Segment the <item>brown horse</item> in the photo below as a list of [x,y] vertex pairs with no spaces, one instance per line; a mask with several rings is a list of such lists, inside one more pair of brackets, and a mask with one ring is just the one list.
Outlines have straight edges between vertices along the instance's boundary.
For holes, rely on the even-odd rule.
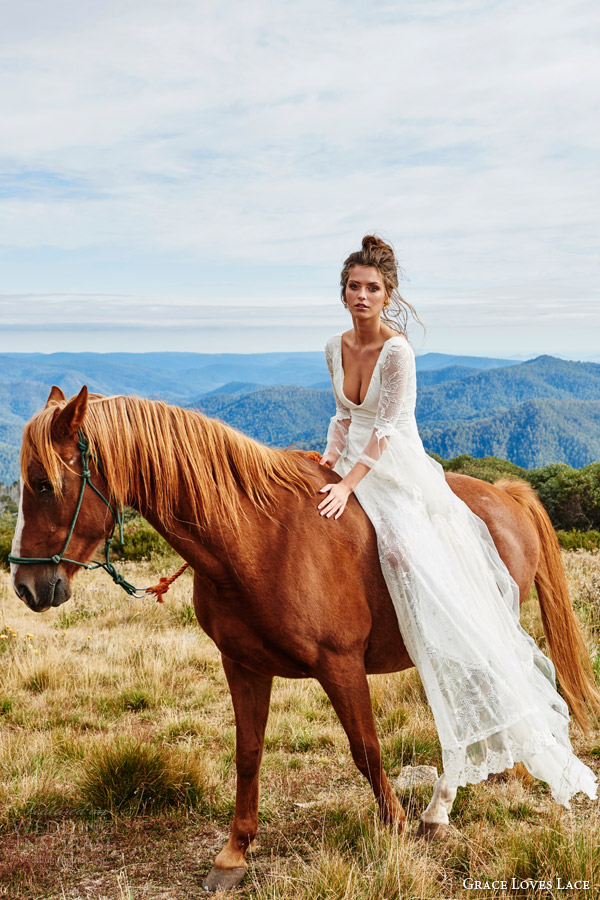
[[[21,458],[23,484],[13,557],[47,559],[43,563],[11,565],[15,590],[31,609],[39,612],[67,601],[77,565],[64,559],[56,564],[71,528],[82,484],[82,460],[77,448],[78,430],[83,430],[91,450],[90,479],[115,508],[124,504],[136,508],[194,569],[194,607],[199,623],[220,649],[235,711],[237,739],[237,796],[231,833],[205,884],[210,889],[238,884],[246,870],[245,853],[257,830],[258,779],[273,676],[316,678],[326,691],[346,732],[355,763],[371,784],[383,818],[402,829],[405,814],[383,771],[366,674],[398,671],[412,666],[381,571],[374,528],[354,497],[339,521],[318,516],[319,487],[339,476],[301,453],[270,449],[199,413],[133,397],[89,397],[86,387],[67,403],[59,388],[53,388],[46,406],[26,427]],[[600,713],[600,697],[590,677],[588,655],[569,600],[559,549],[550,521],[531,488],[523,482],[503,481],[493,486],[466,476],[448,474],[449,485],[488,526],[500,554],[518,584],[522,600],[534,581],[540,598],[544,628],[563,691],[579,724],[587,726],[586,706]],[[102,498],[91,488],[82,495],[81,510],[67,550],[69,559],[85,563],[114,522]],[[441,776],[420,828],[427,837],[441,835],[453,800]]]

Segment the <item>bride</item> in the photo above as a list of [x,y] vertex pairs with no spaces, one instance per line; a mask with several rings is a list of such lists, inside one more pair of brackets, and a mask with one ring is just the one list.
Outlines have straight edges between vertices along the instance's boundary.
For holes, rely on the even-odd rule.
[[442,749],[446,798],[453,800],[457,786],[478,782],[521,761],[535,777],[547,781],[554,799],[569,808],[569,798],[581,790],[593,800],[597,795],[597,777],[572,752],[568,731],[569,713],[565,702],[556,690],[554,666],[519,624],[519,591],[496,549],[486,525],[449,489],[441,466],[425,453],[415,422],[416,379],[414,354],[405,334],[407,308],[414,311],[398,294],[398,265],[392,248],[378,237],[365,236],[360,250],[348,256],[341,274],[342,302],[352,316],[352,329],[329,339],[325,349],[336,403],[321,464],[331,466],[343,479],[320,489],[326,495],[318,507],[321,516],[339,520],[353,492],[376,528],[381,566],[409,655],[417,668],[433,712]]

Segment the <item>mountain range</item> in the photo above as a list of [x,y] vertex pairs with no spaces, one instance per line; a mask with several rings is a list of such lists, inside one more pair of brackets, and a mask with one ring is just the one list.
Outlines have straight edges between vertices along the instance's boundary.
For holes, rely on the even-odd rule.
[[[0,480],[10,484],[18,476],[18,450],[23,425],[45,402],[50,385],[55,382],[70,396],[86,383],[91,390],[106,394],[137,394],[195,408],[229,423],[269,445],[322,449],[334,402],[323,354],[318,352],[296,353],[236,354],[157,353],[153,354],[0,354]],[[600,365],[541,356],[525,362],[490,358],[427,354],[417,357],[418,398],[416,416],[426,449],[447,458],[466,453],[475,456],[496,455],[528,468],[559,461],[578,467],[600,458]]]

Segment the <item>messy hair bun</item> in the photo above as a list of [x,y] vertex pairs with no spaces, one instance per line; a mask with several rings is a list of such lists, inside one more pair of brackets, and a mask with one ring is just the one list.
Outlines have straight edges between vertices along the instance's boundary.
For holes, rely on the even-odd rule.
[[381,319],[402,334],[406,334],[407,319],[409,311],[417,321],[421,322],[412,305],[402,298],[398,290],[399,279],[398,274],[400,268],[392,246],[375,235],[367,235],[362,239],[362,249],[349,255],[345,261],[341,274],[341,296],[343,304],[347,306],[345,298],[347,284],[350,271],[354,266],[372,266],[377,268],[382,278],[386,297],[386,304],[382,312]]

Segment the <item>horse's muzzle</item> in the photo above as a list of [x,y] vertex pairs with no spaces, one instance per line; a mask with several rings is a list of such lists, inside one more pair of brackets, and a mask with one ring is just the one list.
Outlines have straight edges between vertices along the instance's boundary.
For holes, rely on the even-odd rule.
[[42,612],[52,607],[58,607],[70,598],[71,592],[67,579],[62,576],[55,574],[50,577],[36,579],[28,584],[21,580],[16,586],[16,591],[18,595],[32,611]]

